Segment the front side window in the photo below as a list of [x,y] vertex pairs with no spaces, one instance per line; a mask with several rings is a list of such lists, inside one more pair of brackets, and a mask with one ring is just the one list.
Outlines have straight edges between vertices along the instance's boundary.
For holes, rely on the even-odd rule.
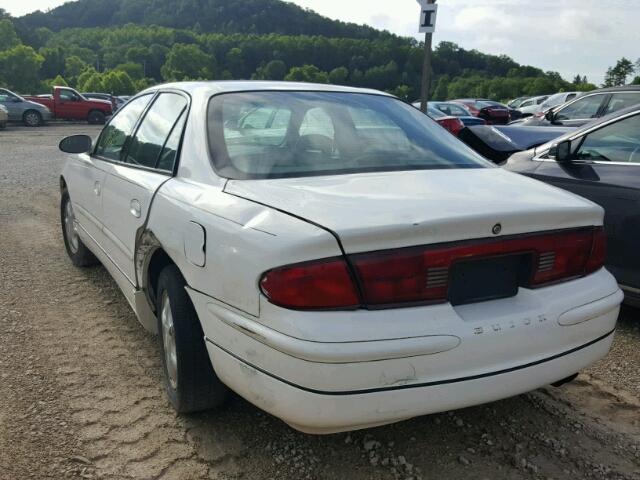
[[0,103],[4,103],[16,101],[14,100],[19,99],[21,98],[14,94],[13,93],[3,89],[0,89]]
[[[445,134],[435,122],[418,110],[392,97],[356,93],[267,91],[259,92],[228,93],[212,97],[208,109],[208,125],[209,145],[215,168],[222,177],[237,179],[272,178],[343,174],[376,171],[469,168],[488,168],[492,165],[463,144]],[[253,116],[248,123],[247,116]]]
[[181,95],[173,93],[161,93],[148,110],[128,148],[125,162],[154,169],[171,131],[187,106],[187,99]]
[[599,110],[605,95],[599,94],[601,95],[594,95],[577,100],[558,111],[555,116],[555,120],[561,121],[562,120],[571,120],[595,118]]
[[126,141],[131,137],[134,128],[140,116],[153,96],[154,95],[148,94],[132,100],[121,109],[104,129],[99,139],[94,153],[98,156],[117,161],[121,161],[121,157]]
[[620,93],[614,93],[611,98],[607,106],[604,115],[609,114],[640,103],[640,91],[636,92]]
[[60,89],[60,93],[59,93],[61,101],[79,101],[81,98],[77,93],[72,90],[64,89]]
[[640,114],[619,121],[604,127],[587,135],[576,153],[576,158],[580,160],[610,162],[616,162],[640,164]]

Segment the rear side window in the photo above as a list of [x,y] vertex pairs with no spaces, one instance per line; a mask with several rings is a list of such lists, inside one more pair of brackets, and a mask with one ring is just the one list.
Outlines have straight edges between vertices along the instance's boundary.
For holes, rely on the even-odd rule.
[[599,110],[605,95],[601,94],[599,95],[594,95],[577,100],[564,108],[558,111],[555,117],[556,120],[573,120],[595,118]]
[[[161,93],[147,112],[128,148],[125,162],[150,168],[155,168],[167,140],[187,106],[187,99],[181,95],[173,93]],[[163,165],[167,166],[168,160],[164,159]]]
[[103,131],[98,141],[95,152],[96,155],[112,160],[121,161],[121,157],[125,143],[131,137],[134,128],[141,114],[144,110],[151,99],[153,95],[149,94],[137,98],[131,101],[120,110]]
[[604,113],[605,115],[640,103],[640,92],[629,92],[627,93],[614,93],[611,98]]

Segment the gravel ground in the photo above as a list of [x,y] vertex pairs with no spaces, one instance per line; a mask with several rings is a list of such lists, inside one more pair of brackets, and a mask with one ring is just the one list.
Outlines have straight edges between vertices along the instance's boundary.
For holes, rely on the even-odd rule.
[[99,129],[85,125],[56,124],[41,128],[10,127],[0,134],[0,480],[84,478],[123,479],[384,479],[640,479],[640,312],[625,309],[611,354],[572,383],[557,389],[551,387],[488,405],[414,419],[384,427],[347,434],[309,436],[297,432],[236,396],[220,411],[178,416],[170,409],[161,387],[159,355],[155,339],[144,332],[104,268],[75,269],[66,258],[59,229],[58,176],[64,156],[56,149],[59,138],[74,133],[98,134]]

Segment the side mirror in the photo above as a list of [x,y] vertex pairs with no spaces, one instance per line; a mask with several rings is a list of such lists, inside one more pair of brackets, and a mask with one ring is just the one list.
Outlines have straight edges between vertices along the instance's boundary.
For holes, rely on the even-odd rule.
[[92,147],[92,140],[90,136],[84,135],[73,135],[63,139],[59,144],[59,149],[65,153],[76,154],[86,153],[90,151]]
[[550,110],[546,112],[545,117],[546,120],[553,123],[554,119],[554,111],[555,110],[551,109]]
[[554,157],[557,162],[562,163],[566,163],[571,162],[572,158],[571,145],[571,141],[566,140],[552,146],[549,152],[549,156]]

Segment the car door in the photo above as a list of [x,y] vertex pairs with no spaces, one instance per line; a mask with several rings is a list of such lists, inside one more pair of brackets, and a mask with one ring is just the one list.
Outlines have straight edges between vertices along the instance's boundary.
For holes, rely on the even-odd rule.
[[104,222],[104,232],[110,256],[118,268],[135,287],[136,281],[134,258],[137,237],[146,222],[152,203],[153,196],[161,185],[172,177],[175,155],[186,117],[189,100],[186,95],[178,92],[162,92],[155,97],[135,129],[135,133],[127,139],[123,153],[118,161],[109,162],[105,164],[106,175],[103,198]]
[[553,124],[558,125],[577,127],[584,125],[601,116],[604,107],[604,103],[608,100],[609,95],[605,93],[582,97],[561,108],[554,113]]
[[78,220],[85,230],[91,235],[101,248],[106,249],[106,244],[103,227],[104,223],[103,212],[103,192],[107,170],[107,165],[112,161],[118,161],[123,152],[127,138],[129,138],[142,113],[154,95],[145,95],[133,101],[114,116],[101,133],[91,155],[79,155],[79,162],[71,162],[74,179],[73,183],[81,186],[75,195],[70,185],[70,194],[76,210],[76,205],[80,205],[78,217],[85,217]]
[[86,106],[83,104],[82,99],[76,92],[70,89],[62,88],[59,91],[59,106],[56,110],[59,116],[66,118],[84,120],[87,116]]
[[636,289],[640,289],[640,256],[638,252],[638,239],[640,239],[640,113],[636,113],[600,127],[573,141],[575,161],[560,164],[551,159],[542,161],[532,176],[585,197],[602,206],[605,210],[605,227],[608,239],[608,251],[607,266],[621,285]]

